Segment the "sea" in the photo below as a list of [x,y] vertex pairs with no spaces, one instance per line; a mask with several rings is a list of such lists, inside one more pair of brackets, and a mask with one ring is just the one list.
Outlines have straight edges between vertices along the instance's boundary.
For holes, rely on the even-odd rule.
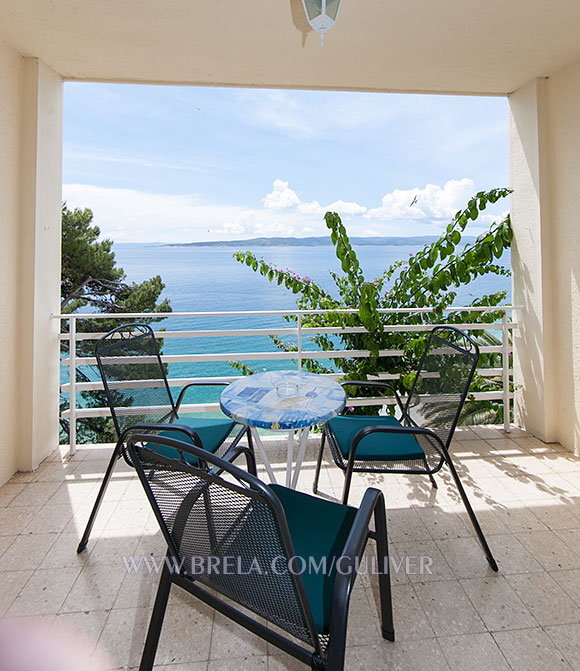
[[[264,247],[247,250],[243,248],[161,245],[130,243],[115,243],[113,247],[118,265],[123,268],[129,281],[138,282],[158,274],[166,285],[162,297],[170,299],[174,312],[196,311],[261,310],[276,310],[296,308],[296,296],[284,287],[270,281],[232,258],[235,251],[251,251],[258,257],[283,269],[289,269],[318,283],[327,291],[333,292],[334,288],[331,271],[343,274],[332,246],[305,247],[299,246]],[[385,245],[376,247],[366,246],[354,247],[366,280],[370,281],[382,274],[387,267],[397,260],[406,260],[420,249],[422,245]],[[491,275],[478,278],[458,291],[457,304],[466,303],[483,294],[505,289],[510,295],[511,283],[509,278]],[[498,262],[510,268],[509,252]]]
[[[139,282],[158,274],[166,285],[161,298],[169,298],[174,312],[195,312],[292,309],[296,307],[296,294],[270,281],[233,258],[234,251],[247,251],[243,248],[182,246],[129,243],[115,243],[113,247],[118,265],[123,268],[129,282]],[[330,271],[343,274],[332,246],[306,247],[298,246],[270,247],[250,249],[259,258],[302,276],[307,275],[329,292],[337,294]],[[276,351],[272,341],[265,335],[239,338],[223,337],[217,338],[165,339],[163,345],[164,354]],[[280,315],[255,317],[239,316],[190,318],[172,317],[153,325],[156,330],[244,329],[289,326]],[[391,246],[354,246],[365,277],[369,281],[381,275],[388,266],[417,252],[423,245],[395,245]],[[478,278],[459,291],[455,305],[465,305],[477,297],[503,289],[507,291],[507,303],[511,296],[511,278],[492,275]],[[238,374],[228,362],[172,363],[169,370],[170,377],[224,376]],[[296,368],[292,361],[245,361],[254,370]],[[500,261],[505,267],[511,267],[508,253]],[[202,397],[194,393],[187,401],[194,402]]]

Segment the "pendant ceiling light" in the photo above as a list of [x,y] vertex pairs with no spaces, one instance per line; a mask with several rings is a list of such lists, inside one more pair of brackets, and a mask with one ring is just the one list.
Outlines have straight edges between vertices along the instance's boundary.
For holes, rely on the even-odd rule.
[[321,46],[323,46],[325,32],[334,26],[340,9],[341,0],[302,0],[307,20],[311,27],[319,33],[321,42]]

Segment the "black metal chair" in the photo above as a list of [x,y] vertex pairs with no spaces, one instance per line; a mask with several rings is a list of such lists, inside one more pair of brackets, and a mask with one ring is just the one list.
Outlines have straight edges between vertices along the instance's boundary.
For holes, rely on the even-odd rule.
[[335,464],[345,472],[343,503],[347,504],[353,472],[376,473],[421,474],[429,476],[433,487],[438,487],[433,476],[446,463],[490,565],[495,572],[498,568],[449,454],[449,449],[479,358],[479,348],[475,340],[454,327],[440,326],[431,331],[408,397],[404,404],[394,387],[385,382],[375,381],[344,381],[343,386],[376,388],[394,396],[401,414],[398,420],[392,415],[342,415],[334,418],[324,425],[312,491],[317,494],[319,477],[324,447],[327,440]]
[[[113,329],[96,342],[95,353],[107,400],[118,438],[85,530],[76,552],[82,552],[86,546],[103,498],[117,461],[122,455],[128,434],[132,431],[153,428],[161,424],[166,434],[198,446],[208,452],[220,454],[225,461],[232,461],[242,455],[246,458],[248,469],[255,474],[256,470],[251,434],[247,427],[241,427],[229,445],[225,442],[238,424],[224,415],[220,418],[197,418],[179,417],[179,410],[187,389],[196,386],[227,386],[221,382],[193,382],[182,388],[175,403],[173,399],[154,333],[148,325],[133,323]],[[238,446],[243,434],[247,435],[248,447]]]
[[[359,509],[329,501],[275,484],[267,485],[254,476],[212,454],[207,454],[195,446],[162,436],[147,434],[130,434],[127,445],[127,453],[143,485],[168,546],[139,671],[152,670],[171,586],[177,585],[231,619],[314,669],[343,670],[350,593],[369,537],[375,538],[377,546],[377,565],[383,638],[394,640],[385,507],[382,492],[368,488]],[[199,466],[202,458],[213,466],[210,471]],[[374,518],[375,532],[368,526]],[[167,449],[171,449],[174,457],[167,456]],[[254,616],[265,619],[266,625]]]

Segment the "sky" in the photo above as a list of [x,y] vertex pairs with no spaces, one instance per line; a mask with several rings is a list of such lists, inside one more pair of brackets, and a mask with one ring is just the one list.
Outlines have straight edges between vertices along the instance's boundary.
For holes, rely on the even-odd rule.
[[[186,242],[251,238],[259,236],[315,236],[328,234],[323,217],[326,210],[338,211],[350,236],[415,236],[439,234],[475,192],[508,185],[508,126],[507,99],[499,98],[373,93],[155,86],[66,82],[64,106],[63,197],[69,207],[90,207],[103,236],[118,242]],[[506,200],[472,224],[467,233],[478,234],[509,208]]]

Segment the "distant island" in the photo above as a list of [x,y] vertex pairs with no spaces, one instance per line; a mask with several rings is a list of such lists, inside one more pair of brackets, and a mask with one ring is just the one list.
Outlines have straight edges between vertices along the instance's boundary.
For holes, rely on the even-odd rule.
[[[199,242],[185,243],[167,243],[162,246],[175,247],[233,247],[237,248],[262,247],[299,246],[311,247],[332,245],[330,235],[320,237],[306,237],[302,238],[292,237],[262,237],[240,240]],[[355,246],[404,246],[430,244],[438,240],[440,236],[389,237],[350,237],[350,243]],[[472,242],[473,238],[465,236],[463,241]]]

